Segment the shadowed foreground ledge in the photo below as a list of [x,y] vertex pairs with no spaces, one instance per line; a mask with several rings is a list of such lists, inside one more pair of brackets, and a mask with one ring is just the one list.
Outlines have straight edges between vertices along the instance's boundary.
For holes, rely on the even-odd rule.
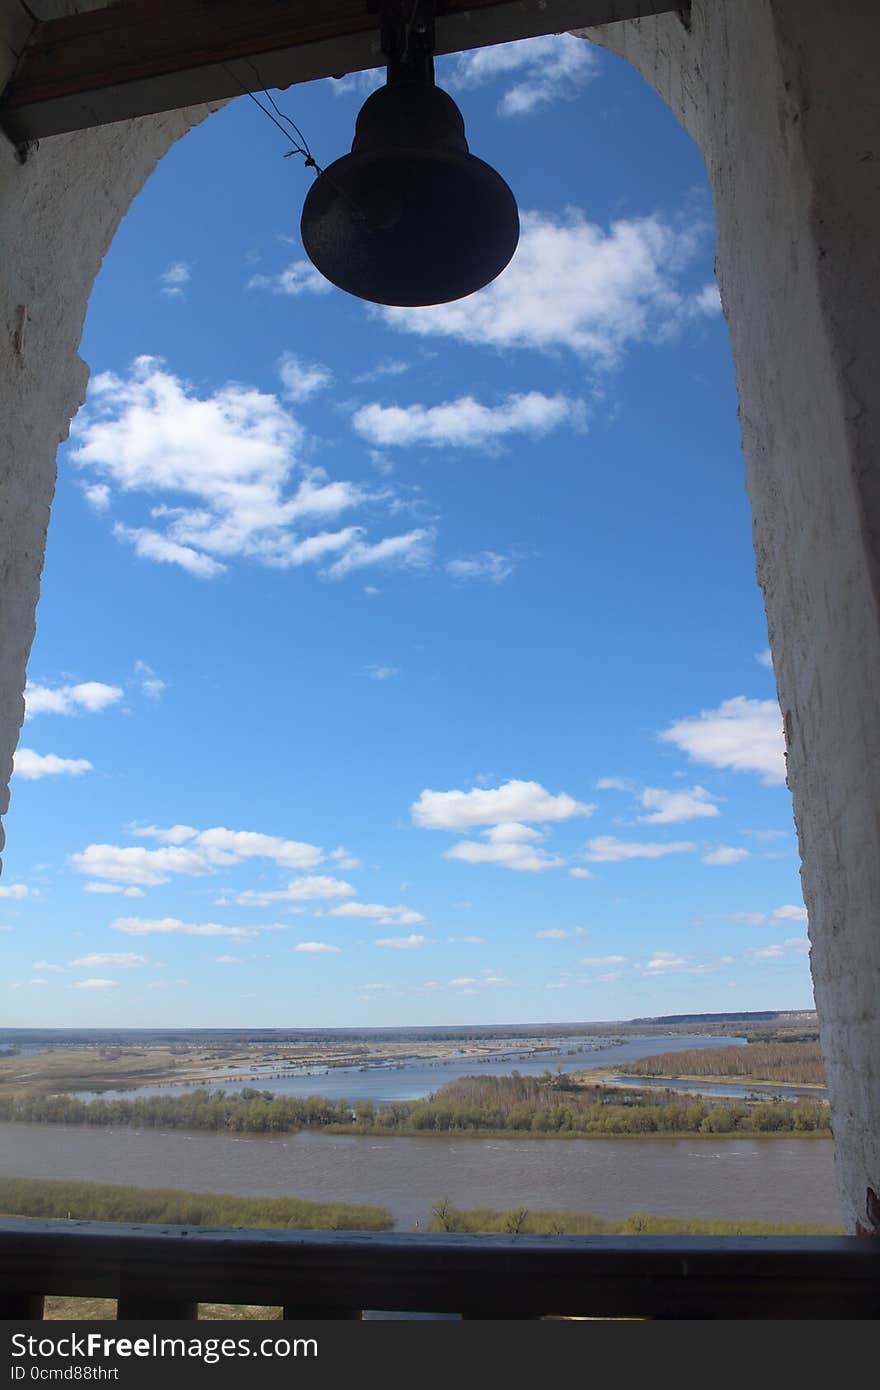
[[467,1318],[522,1319],[552,1316],[755,1319],[876,1318],[880,1313],[880,1239],[850,1237],[669,1238],[665,1237],[524,1237],[242,1230],[7,1218],[0,1223],[0,1317],[40,1318],[45,1294],[115,1298],[120,1318],[195,1318],[198,1302],[283,1306],[285,1318],[359,1319],[362,1309],[457,1314]]

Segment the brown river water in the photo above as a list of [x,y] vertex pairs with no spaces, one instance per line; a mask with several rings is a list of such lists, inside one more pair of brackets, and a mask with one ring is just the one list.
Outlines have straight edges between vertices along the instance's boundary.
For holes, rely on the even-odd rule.
[[516,1140],[338,1136],[316,1132],[254,1137],[184,1132],[0,1123],[0,1175],[105,1182],[254,1196],[291,1196],[310,1200],[366,1203],[390,1208],[401,1231],[427,1225],[433,1205],[446,1197],[455,1206],[567,1210],[616,1218],[639,1212],[695,1218],[843,1224],[834,1181],[831,1141],[826,1139]]

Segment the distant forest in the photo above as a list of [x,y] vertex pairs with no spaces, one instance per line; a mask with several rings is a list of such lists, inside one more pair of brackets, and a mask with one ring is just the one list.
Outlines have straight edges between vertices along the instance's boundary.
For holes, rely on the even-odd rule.
[[819,1041],[794,1041],[763,1043],[756,1042],[738,1046],[698,1049],[656,1055],[626,1064],[628,1075],[674,1078],[685,1076],[758,1078],[778,1083],[824,1085],[825,1078],[823,1058]]
[[671,1091],[629,1091],[598,1085],[577,1088],[554,1076],[529,1077],[514,1075],[473,1077],[452,1081],[424,1100],[380,1104],[282,1096],[248,1087],[236,1092],[201,1088],[182,1095],[156,1095],[139,1099],[96,1099],[89,1102],[67,1095],[0,1098],[0,1120],[257,1133],[274,1133],[313,1129],[375,1135],[461,1133],[551,1137],[609,1137],[623,1135],[830,1133],[829,1108],[821,1101],[716,1102],[680,1096]]

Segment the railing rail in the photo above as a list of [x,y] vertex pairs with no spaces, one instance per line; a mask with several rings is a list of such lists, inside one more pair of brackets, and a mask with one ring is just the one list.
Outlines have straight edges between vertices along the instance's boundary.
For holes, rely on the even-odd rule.
[[353,1318],[364,1309],[457,1314],[467,1317],[515,1319],[555,1316],[682,1318],[875,1318],[880,1316],[880,1240],[851,1237],[552,1237],[400,1234],[208,1228],[9,1218],[0,1221],[0,1317],[40,1317],[44,1295],[116,1298],[119,1317],[193,1318],[199,1302],[282,1306],[288,1318]]

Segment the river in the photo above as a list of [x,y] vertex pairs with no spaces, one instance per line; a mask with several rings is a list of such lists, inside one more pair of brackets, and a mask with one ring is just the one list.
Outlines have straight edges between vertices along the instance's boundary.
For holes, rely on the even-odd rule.
[[[240,1075],[207,1083],[210,1089],[238,1089],[244,1084],[280,1095],[314,1096],[377,1103],[418,1099],[461,1076],[508,1075],[515,1069],[523,1075],[541,1075],[547,1070],[583,1070],[595,1067],[625,1069],[627,1063],[662,1052],[745,1044],[745,1038],[688,1035],[666,1037],[633,1036],[607,1045],[604,1040],[576,1037],[559,1039],[555,1049],[536,1053],[513,1045],[481,1058],[453,1054],[437,1059],[409,1058],[396,1063],[357,1067],[291,1069],[284,1074],[251,1068],[239,1068]],[[199,1083],[179,1081],[129,1089],[77,1092],[85,1100],[101,1093],[126,1098],[166,1093],[169,1085],[176,1090],[194,1090]]]
[[843,1224],[834,1182],[831,1141],[820,1139],[724,1140],[497,1140],[342,1136],[306,1131],[288,1135],[254,1137],[182,1132],[0,1123],[0,1175],[39,1178],[55,1178],[257,1196],[293,1196],[310,1200],[361,1202],[390,1208],[399,1229],[425,1228],[433,1205],[444,1198],[463,1207],[558,1209],[620,1218],[635,1212],[687,1217]]

